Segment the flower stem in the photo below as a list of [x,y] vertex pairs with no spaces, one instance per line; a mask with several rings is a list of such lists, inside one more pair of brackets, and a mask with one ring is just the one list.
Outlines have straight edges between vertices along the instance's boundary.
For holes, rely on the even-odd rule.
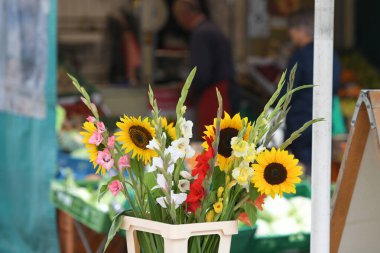
[[249,195],[246,195],[243,199],[242,198],[234,208],[234,211],[238,210],[250,197]]

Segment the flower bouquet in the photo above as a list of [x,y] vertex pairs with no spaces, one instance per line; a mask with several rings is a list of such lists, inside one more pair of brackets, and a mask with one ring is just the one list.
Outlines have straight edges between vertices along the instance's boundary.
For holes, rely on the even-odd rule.
[[203,152],[195,157],[195,168],[186,168],[185,159],[193,157],[195,152],[190,144],[193,123],[185,118],[186,107],[184,103],[191,83],[196,71],[194,67],[184,85],[176,109],[176,123],[169,123],[166,118],[161,116],[151,86],[148,92],[152,113],[150,117],[143,118],[123,115],[117,123],[118,131],[112,136],[99,117],[98,111],[84,88],[80,86],[75,78],[69,75],[75,86],[82,95],[82,99],[93,115],[89,116],[83,126],[83,139],[97,174],[106,174],[112,171],[116,171],[106,184],[100,186],[98,200],[109,190],[113,195],[123,194],[131,206],[131,210],[124,211],[114,217],[109,233],[107,245],[120,228],[127,229],[128,250],[135,252],[140,247],[144,253],[157,252],[175,252],[187,250],[191,252],[219,252],[229,252],[231,234],[237,233],[236,220],[242,215],[247,216],[251,226],[255,224],[258,210],[262,210],[265,198],[288,193],[295,193],[295,185],[301,181],[302,169],[298,164],[298,160],[285,149],[309,126],[320,119],[312,120],[306,123],[287,140],[278,147],[267,148],[274,133],[281,125],[288,111],[292,94],[298,90],[313,87],[306,85],[293,89],[292,84],[296,67],[290,72],[286,95],[280,96],[280,92],[286,82],[284,72],[275,92],[256,121],[251,122],[237,114],[232,116],[222,110],[222,98],[217,90],[219,109],[212,125],[205,126],[203,148]]

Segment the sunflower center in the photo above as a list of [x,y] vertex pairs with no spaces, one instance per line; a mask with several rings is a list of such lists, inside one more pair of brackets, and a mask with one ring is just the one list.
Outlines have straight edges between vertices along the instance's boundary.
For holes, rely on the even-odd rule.
[[232,152],[231,141],[232,138],[237,136],[238,134],[238,130],[233,128],[226,128],[221,130],[220,131],[220,140],[218,148],[218,153],[223,156],[227,158],[231,156]]
[[152,135],[150,133],[146,128],[139,126],[131,126],[129,130],[129,132],[132,142],[138,147],[145,150],[147,145],[148,145],[150,140],[152,139]]
[[287,171],[285,167],[281,164],[277,163],[270,163],[265,169],[264,173],[264,177],[267,182],[272,185],[277,185],[282,183],[286,180],[287,176]]

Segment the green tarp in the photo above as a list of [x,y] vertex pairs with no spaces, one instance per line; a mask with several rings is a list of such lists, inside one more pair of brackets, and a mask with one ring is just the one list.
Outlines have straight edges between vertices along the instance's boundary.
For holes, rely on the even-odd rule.
[[[48,30],[48,64],[45,89],[46,114],[44,118],[40,119],[31,118],[7,112],[0,112],[0,252],[15,253],[51,253],[58,252],[58,244],[55,211],[49,200],[49,183],[54,175],[56,163],[55,107],[56,101],[56,0],[51,0]],[[0,0],[0,5],[5,3],[9,0]],[[0,33],[0,37],[5,35]]]

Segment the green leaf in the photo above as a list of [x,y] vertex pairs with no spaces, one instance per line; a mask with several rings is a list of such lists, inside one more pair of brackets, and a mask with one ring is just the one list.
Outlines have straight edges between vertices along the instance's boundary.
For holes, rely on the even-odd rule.
[[[144,184],[147,188],[147,190],[148,188],[150,192],[151,191],[150,188],[151,190],[154,186],[158,185],[157,184],[156,178],[153,173],[146,173],[145,177],[144,178]],[[152,196],[154,196],[153,192],[152,194],[151,192]]]
[[197,208],[200,209],[201,209],[201,211],[199,215],[200,219],[200,221],[205,221],[205,217],[207,212],[205,212],[209,210],[210,207],[212,209],[213,207],[212,206],[217,200],[217,192],[215,191],[211,191],[206,197],[208,198],[203,198],[202,205],[201,203],[202,208]]
[[103,197],[108,191],[108,184],[106,184],[108,183],[104,184],[99,187],[97,201],[100,202],[100,201]]
[[301,135],[308,127],[317,122],[323,121],[325,119],[321,118],[316,118],[318,119],[314,119],[307,122],[300,128],[291,134],[291,136],[284,142],[279,146],[279,149],[283,150],[287,148],[291,143],[299,137],[301,136]]
[[211,190],[213,191],[217,191],[220,186],[224,186],[225,184],[225,178],[226,174],[222,171],[221,171],[219,167],[215,167],[213,174],[212,185]]
[[154,221],[161,221],[162,223],[162,215],[160,206],[158,205],[157,204],[151,193],[149,188],[147,186],[146,189],[148,198],[148,202],[151,218]]
[[249,195],[251,200],[254,201],[260,196],[260,194],[257,190],[257,188],[255,188],[251,183],[249,186]]
[[[140,164],[141,162],[136,159],[130,159],[130,166],[134,175],[136,176],[140,176],[140,168],[141,168]],[[130,177],[133,175],[129,175]]]
[[254,226],[257,220],[257,210],[255,206],[251,203],[250,202],[246,202],[243,206],[244,209],[248,216],[252,227]]
[[123,221],[124,212],[122,212],[113,217],[112,224],[108,233],[107,241],[104,247],[103,253],[105,252],[109,244],[112,240],[118,231],[119,231]]

